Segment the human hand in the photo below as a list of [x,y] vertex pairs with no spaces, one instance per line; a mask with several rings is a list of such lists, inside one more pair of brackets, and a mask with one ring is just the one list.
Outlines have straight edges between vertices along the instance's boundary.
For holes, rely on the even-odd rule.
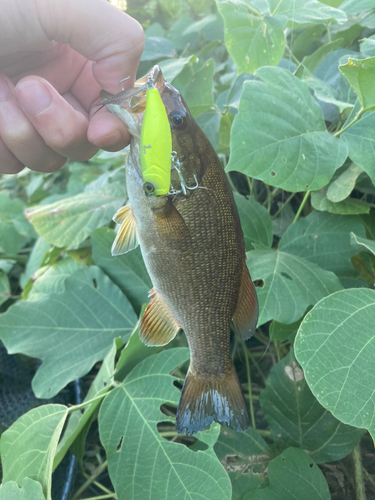
[[11,0],[0,0],[1,13],[0,24],[0,173],[17,173],[26,166],[32,170],[50,172],[57,170],[70,158],[83,161],[89,159],[101,148],[112,151],[120,150],[129,143],[129,134],[123,122],[103,108],[89,120],[90,109],[98,98],[101,88],[113,93],[118,93],[118,82],[128,76],[132,77],[124,83],[124,87],[132,86],[144,44],[144,33],[139,23],[104,0]]

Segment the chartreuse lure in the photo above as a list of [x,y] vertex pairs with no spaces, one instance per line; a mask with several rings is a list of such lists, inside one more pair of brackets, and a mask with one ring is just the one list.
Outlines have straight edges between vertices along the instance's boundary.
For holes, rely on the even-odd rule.
[[140,139],[140,158],[143,181],[143,185],[146,195],[166,195],[170,189],[171,167],[172,139],[170,126],[166,110],[157,88],[151,88],[146,91],[146,104]]

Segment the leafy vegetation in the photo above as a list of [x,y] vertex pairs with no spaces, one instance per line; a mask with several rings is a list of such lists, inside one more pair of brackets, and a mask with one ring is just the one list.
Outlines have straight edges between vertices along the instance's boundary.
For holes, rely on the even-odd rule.
[[[146,31],[146,46],[139,69],[140,76],[158,62],[168,80],[181,91],[197,121],[216,150],[234,190],[244,234],[248,266],[257,289],[261,314],[256,335],[245,343],[233,335],[232,354],[249,408],[253,427],[241,434],[216,424],[194,437],[175,433],[174,418],[189,355],[183,332],[166,348],[146,348],[138,338],[137,321],[142,314],[151,286],[139,249],[119,257],[111,257],[110,248],[115,236],[112,216],[125,201],[124,153],[100,153],[87,163],[70,162],[57,173],[45,174],[28,171],[0,178],[0,338],[11,356],[0,369],[1,402],[15,415],[10,423],[0,414],[2,477],[0,500],[51,500],[52,474],[71,450],[79,460],[81,471],[72,494],[73,500],[92,498],[174,500],[178,498],[234,500],[310,499],[363,500],[375,497],[374,439],[375,333],[375,0],[187,0],[128,0],[128,13],[140,20]],[[30,388],[17,382],[11,366],[15,361],[33,372],[32,388],[37,398],[23,406]],[[70,406],[61,396],[75,379],[80,379],[85,398]]]

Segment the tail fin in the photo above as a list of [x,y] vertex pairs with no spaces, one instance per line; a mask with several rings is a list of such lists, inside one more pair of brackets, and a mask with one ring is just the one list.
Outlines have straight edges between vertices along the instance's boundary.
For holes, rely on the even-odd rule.
[[176,417],[176,429],[179,434],[194,434],[210,425],[214,420],[222,424],[225,423],[231,428],[237,431],[245,431],[250,425],[248,412],[242,392],[234,366],[230,372],[210,380],[200,377],[193,373],[190,368],[186,376]]

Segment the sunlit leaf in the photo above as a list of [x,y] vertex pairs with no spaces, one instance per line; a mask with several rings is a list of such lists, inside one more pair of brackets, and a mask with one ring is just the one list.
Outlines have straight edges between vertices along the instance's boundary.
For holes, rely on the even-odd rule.
[[341,10],[323,4],[316,0],[268,0],[268,1],[272,15],[284,16],[293,23],[298,23],[302,24],[307,23],[314,23],[318,24],[324,22],[335,21],[341,24],[345,23],[347,19],[346,13]]
[[354,15],[370,10],[374,8],[374,1],[372,0],[345,0],[339,7],[349,15]]
[[282,449],[291,446],[305,450],[318,463],[335,461],[347,456],[359,442],[365,431],[345,425],[333,417],[331,413],[322,407],[311,392],[306,382],[303,371],[295,360],[292,349],[289,354],[273,367],[267,381],[266,389],[260,393],[260,402],[274,439]]
[[375,371],[373,361],[375,354],[374,322],[375,314],[375,291],[367,289],[350,289],[338,292],[320,301],[306,316],[298,332],[295,343],[296,356],[304,370],[307,383],[318,401],[338,419],[344,423],[361,428],[367,428],[374,438],[375,436],[374,403]]
[[341,202],[335,203],[331,201],[327,198],[327,190],[326,188],[319,191],[311,193],[311,203],[313,207],[317,210],[322,211],[326,211],[333,214],[349,215],[364,214],[368,214],[370,210],[371,206],[367,203],[361,200],[353,198],[347,198]]
[[307,86],[286,70],[279,68],[264,67],[257,70],[256,75],[264,81],[245,81],[238,114],[234,120],[231,135],[231,155],[227,170],[236,170],[288,191],[316,190],[327,184],[336,169],[342,165],[347,156],[347,146],[327,132],[320,108],[311,95]]
[[33,409],[19,418],[13,425],[2,434],[0,445],[0,450],[3,469],[3,481],[15,481],[20,487],[25,477],[39,481],[42,485],[47,500],[51,500],[51,482],[53,458],[68,412],[68,408],[62,405],[52,404],[38,407]]
[[9,481],[4,484],[0,484],[0,500],[45,500],[43,493],[42,487],[40,483],[29,478],[25,478],[22,482],[22,486],[21,490],[15,481]]
[[[231,487],[229,478],[216,456],[211,446],[206,451],[194,452],[179,444],[168,441],[158,433],[157,423],[171,420],[160,411],[160,406],[165,402],[177,404],[180,393],[174,386],[170,372],[176,366],[186,361],[189,355],[187,349],[170,349],[143,361],[127,376],[124,382],[107,396],[102,405],[99,415],[100,438],[107,452],[109,474],[119,500],[132,500],[148,498],[152,500],[174,500],[180,497],[200,500],[218,498],[225,500],[231,500]],[[137,473],[142,469],[142,475]]]
[[237,0],[233,2],[229,0],[216,0],[218,9],[224,20],[225,29],[224,30],[226,47],[229,53],[237,65],[239,73],[245,72],[252,73],[261,66],[270,65],[277,65],[281,58],[284,51],[285,39],[283,30],[284,26],[284,21],[270,16],[266,16],[262,18],[255,16],[252,10],[248,8],[249,4],[244,0]]
[[171,41],[165,38],[158,36],[147,36],[145,40],[145,47],[141,57],[141,61],[156,61],[156,60],[168,57],[171,58],[175,56],[176,54],[175,50]]
[[119,289],[100,269],[94,266],[77,272],[65,281],[65,288],[64,292],[45,295],[32,301],[21,301],[10,307],[6,313],[0,316],[0,337],[10,353],[20,352],[39,359],[43,361],[33,380],[33,389],[37,396],[43,398],[53,397],[68,383],[86,374],[98,360],[102,360],[109,350],[115,337],[120,337],[126,342],[135,325],[137,318],[129,302]]
[[343,73],[356,93],[361,102],[363,109],[368,110],[375,108],[375,89],[373,84],[375,77],[375,57],[372,58],[360,59],[349,58],[347,64],[339,66],[340,71]]
[[302,450],[294,448],[288,448],[280,455],[269,463],[268,470],[268,474],[270,485],[266,488],[252,492],[245,496],[244,500],[285,500],[298,499],[321,500],[330,500],[331,497],[328,486],[323,474],[313,460]]
[[279,250],[294,254],[304,258],[318,265],[323,269],[334,272],[339,276],[348,276],[357,274],[351,262],[351,257],[356,253],[350,243],[349,233],[353,231],[361,237],[365,237],[365,229],[362,223],[355,216],[347,216],[333,215],[328,213],[314,211],[307,217],[299,220],[290,226],[284,234],[279,244]]
[[259,302],[259,326],[272,319],[288,324],[294,322],[300,318],[309,306],[313,305],[322,298],[342,288],[338,278],[333,274],[302,258],[282,251],[266,250],[255,250],[247,253],[247,264],[252,278],[256,283],[256,290]]
[[59,247],[77,248],[79,244],[87,238],[93,230],[110,222],[114,214],[123,203],[125,199],[125,194],[124,187],[117,183],[111,183],[103,188],[82,193],[72,197],[67,198],[48,205],[41,205],[27,209],[26,213],[28,219],[34,227],[38,234],[48,242]]
[[373,255],[375,255],[375,242],[359,236],[351,231],[350,236],[350,240],[352,247],[353,245],[353,250],[355,253],[364,252],[369,253]]
[[335,203],[345,200],[349,196],[353,190],[355,186],[356,181],[359,176],[363,171],[361,167],[353,163],[341,174],[333,181],[332,181],[328,187],[326,195],[328,200]]

